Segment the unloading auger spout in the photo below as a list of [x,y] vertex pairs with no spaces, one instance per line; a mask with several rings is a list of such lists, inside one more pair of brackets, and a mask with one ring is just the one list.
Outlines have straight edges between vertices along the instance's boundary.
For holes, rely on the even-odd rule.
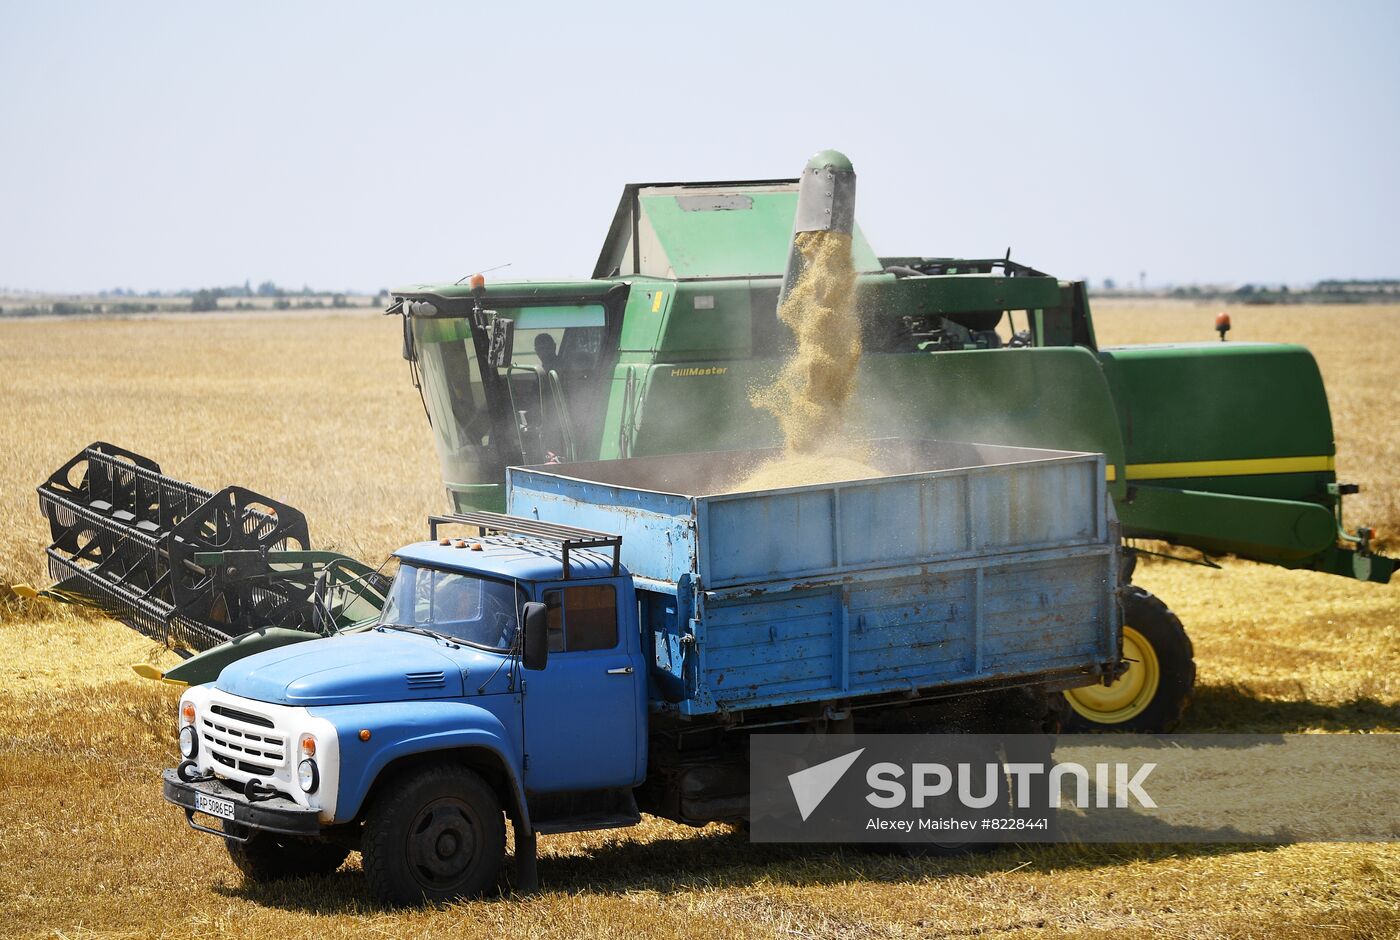
[[836,232],[849,236],[853,232],[855,216],[856,175],[850,159],[836,150],[824,150],[814,155],[805,165],[800,179],[793,234],[789,247],[788,260],[779,297],[780,305],[798,281],[807,263],[798,247],[798,235],[809,232]]

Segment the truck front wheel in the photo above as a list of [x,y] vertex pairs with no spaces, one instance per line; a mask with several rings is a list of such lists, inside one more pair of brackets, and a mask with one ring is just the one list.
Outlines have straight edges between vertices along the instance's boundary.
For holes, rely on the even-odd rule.
[[374,894],[388,904],[406,904],[481,896],[497,884],[505,852],[504,816],[500,800],[480,776],[465,767],[439,764],[393,780],[371,807],[366,820],[362,849],[365,873]]
[[[253,832],[244,843],[228,839],[224,840],[231,860],[248,882],[261,883],[293,878],[328,875],[338,869],[349,854],[349,849],[331,843],[295,836],[264,832]],[[242,837],[246,831],[240,825],[224,822],[224,830]]]
[[1064,731],[1110,731],[1156,733],[1171,731],[1179,723],[1191,698],[1196,671],[1192,644],[1180,621],[1161,600],[1142,588],[1129,585],[1122,596],[1123,632],[1123,655],[1129,670],[1111,685],[1088,686],[1064,692],[1070,708]]

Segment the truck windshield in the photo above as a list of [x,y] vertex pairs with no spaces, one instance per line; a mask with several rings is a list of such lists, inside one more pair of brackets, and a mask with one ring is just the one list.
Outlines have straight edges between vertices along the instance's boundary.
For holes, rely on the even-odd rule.
[[518,612],[525,595],[511,584],[467,574],[446,571],[404,563],[400,565],[379,623],[384,626],[428,631],[445,635],[474,646],[505,651],[513,645],[518,623]]

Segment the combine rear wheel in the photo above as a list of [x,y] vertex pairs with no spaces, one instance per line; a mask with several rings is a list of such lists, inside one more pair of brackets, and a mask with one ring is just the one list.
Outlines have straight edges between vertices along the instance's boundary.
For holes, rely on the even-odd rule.
[[1122,599],[1123,625],[1123,658],[1129,663],[1128,671],[1110,686],[1096,685],[1070,690],[1064,694],[1071,709],[1064,729],[1071,732],[1102,731],[1157,733],[1170,731],[1179,723],[1189,703],[1196,678],[1193,647],[1179,619],[1158,598],[1142,588],[1129,585]]

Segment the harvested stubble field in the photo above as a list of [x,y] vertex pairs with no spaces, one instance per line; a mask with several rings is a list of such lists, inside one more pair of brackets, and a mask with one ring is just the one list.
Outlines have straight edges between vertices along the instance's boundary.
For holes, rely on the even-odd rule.
[[[541,843],[543,892],[533,897],[404,912],[380,909],[364,901],[356,857],[334,876],[267,887],[244,887],[215,839],[192,833],[159,795],[158,772],[172,760],[173,689],[135,678],[128,663],[170,655],[111,621],[10,598],[0,604],[0,933],[18,936],[685,936],[819,936],[1392,937],[1400,933],[1400,848],[1387,845],[1031,847],[960,860],[912,860],[752,845],[722,826],[696,831],[654,820],[627,832],[546,837]],[[44,535],[32,491],[39,478],[90,440],[105,439],[157,457],[169,473],[212,486],[239,482],[305,509],[318,544],[375,559],[416,533],[441,494],[428,433],[398,351],[397,321],[362,313],[340,316],[162,318],[126,321],[0,322],[0,430],[6,445],[0,460],[0,583],[41,582]],[[1138,580],[1176,608],[1195,639],[1201,681],[1187,730],[1400,732],[1400,589],[1232,562],[1219,571],[1163,563],[1143,565]],[[1400,533],[1400,393],[1392,364],[1400,352],[1400,308],[1234,308],[1235,338],[1298,341],[1314,348],[1330,387],[1343,478],[1372,486],[1352,503],[1352,516]],[[1101,343],[1210,338],[1211,308],[1166,305],[1098,307]]]

